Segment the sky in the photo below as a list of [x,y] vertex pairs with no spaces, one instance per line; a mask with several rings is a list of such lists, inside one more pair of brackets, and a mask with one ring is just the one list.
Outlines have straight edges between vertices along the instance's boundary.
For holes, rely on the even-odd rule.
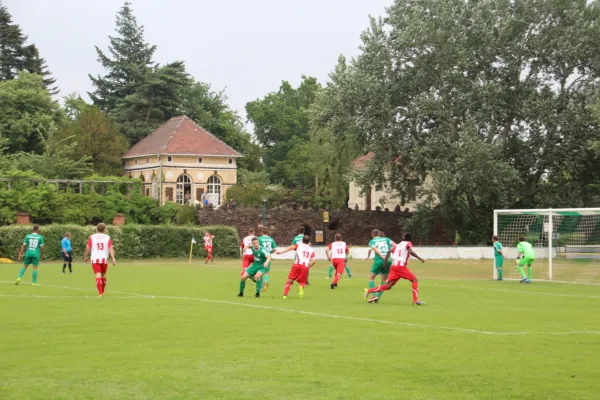
[[[278,89],[283,79],[298,85],[303,74],[315,77],[324,85],[340,54],[350,57],[359,55],[360,35],[369,25],[369,16],[384,16],[386,7],[392,4],[392,0],[130,0],[139,24],[144,25],[146,41],[158,46],[154,60],[162,64],[179,60],[185,61],[187,71],[199,81],[210,83],[214,90],[225,90],[230,106],[245,119],[245,104]],[[82,95],[93,89],[87,74],[104,74],[93,46],[107,50],[110,35],[114,35],[116,14],[125,0],[3,0],[4,4],[31,43],[35,43],[45,59],[61,91],[60,96],[76,92]]]

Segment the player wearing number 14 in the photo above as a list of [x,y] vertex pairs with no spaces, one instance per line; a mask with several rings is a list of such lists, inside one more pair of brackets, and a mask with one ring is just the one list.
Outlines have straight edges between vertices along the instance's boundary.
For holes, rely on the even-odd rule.
[[335,276],[330,286],[331,290],[332,289],[336,288],[345,268],[346,268],[347,256],[349,252],[349,249],[346,243],[342,241],[342,237],[340,233],[335,233],[335,241],[328,246],[326,251],[328,260],[332,262],[332,264],[335,269]]
[[[44,238],[39,233],[39,226],[33,226],[33,232],[25,237],[18,256],[19,260],[23,259],[23,266],[20,270],[18,277],[15,283],[17,285],[19,284],[27,268],[31,265],[33,266],[32,279],[32,285],[37,285],[38,267],[40,259],[44,257]],[[23,256],[24,251],[25,252],[24,259]]]
[[98,297],[103,297],[104,295],[106,284],[106,277],[108,266],[109,254],[112,260],[112,266],[116,265],[115,256],[112,241],[109,235],[105,234],[106,227],[104,223],[100,223],[97,227],[97,233],[91,236],[88,240],[84,255],[84,261],[88,262],[88,256],[90,256],[91,261],[96,280],[96,286],[99,294]]

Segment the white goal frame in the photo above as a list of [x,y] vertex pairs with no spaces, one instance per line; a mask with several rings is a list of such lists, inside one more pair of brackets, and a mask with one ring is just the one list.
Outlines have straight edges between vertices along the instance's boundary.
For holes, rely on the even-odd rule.
[[[494,210],[493,221],[493,234],[498,236],[498,219],[499,215],[508,215],[532,213],[549,217],[548,218],[548,228],[547,233],[548,249],[548,279],[553,280],[553,240],[554,232],[553,217],[554,213],[565,212],[594,213],[600,213],[600,208],[566,208],[554,209],[550,208],[548,209],[506,209]],[[495,261],[492,261],[493,276],[495,280],[498,278],[495,266]]]

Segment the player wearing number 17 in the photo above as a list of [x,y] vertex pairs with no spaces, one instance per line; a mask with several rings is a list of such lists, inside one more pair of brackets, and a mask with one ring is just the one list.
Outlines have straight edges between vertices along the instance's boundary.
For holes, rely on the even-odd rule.
[[284,249],[280,249],[276,250],[275,254],[283,254],[290,251],[295,251],[295,257],[294,264],[289,272],[287,281],[284,288],[283,298],[286,299],[290,289],[294,281],[298,282],[299,286],[299,296],[301,299],[304,295],[304,288],[307,284],[309,269],[316,263],[316,255],[310,244],[310,236],[304,235],[301,243],[294,244]]
[[97,233],[91,236],[88,241],[84,254],[84,261],[86,262],[91,259],[92,266],[96,280],[96,285],[99,295],[98,297],[103,297],[106,285],[106,277],[108,266],[108,258],[111,257],[113,267],[116,263],[112,241],[109,235],[105,234],[106,226],[103,222],[97,225]]
[[[17,279],[15,283],[17,285],[19,284],[27,268],[31,265],[33,266],[32,279],[32,285],[37,285],[38,267],[40,259],[44,257],[44,238],[39,233],[39,226],[33,226],[33,232],[25,237],[18,256],[19,260],[23,259],[23,267],[21,268]],[[25,256],[23,257],[23,253],[25,250]]]

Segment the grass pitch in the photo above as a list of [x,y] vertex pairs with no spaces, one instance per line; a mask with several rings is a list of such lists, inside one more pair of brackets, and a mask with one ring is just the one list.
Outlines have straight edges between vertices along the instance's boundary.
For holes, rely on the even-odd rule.
[[539,282],[528,285],[512,281],[496,282],[484,279],[490,276],[489,262],[435,261],[410,266],[420,279],[420,296],[428,305],[421,307],[411,306],[410,284],[403,282],[384,294],[379,304],[366,304],[361,291],[367,284],[368,263],[352,260],[353,280],[344,276],[337,290],[331,290],[326,276],[327,262],[320,261],[312,271],[305,298],[299,301],[295,285],[286,301],[280,298],[290,262],[274,261],[269,290],[259,299],[253,298],[254,284],[249,280],[245,298],[238,299],[239,260],[218,260],[214,266],[167,260],[123,263],[109,269],[106,298],[97,299],[90,265],[75,264],[76,275],[61,275],[59,263],[42,263],[37,287],[30,286],[30,270],[19,287],[13,284],[20,265],[0,265],[0,399],[401,399],[600,399],[600,287]]

